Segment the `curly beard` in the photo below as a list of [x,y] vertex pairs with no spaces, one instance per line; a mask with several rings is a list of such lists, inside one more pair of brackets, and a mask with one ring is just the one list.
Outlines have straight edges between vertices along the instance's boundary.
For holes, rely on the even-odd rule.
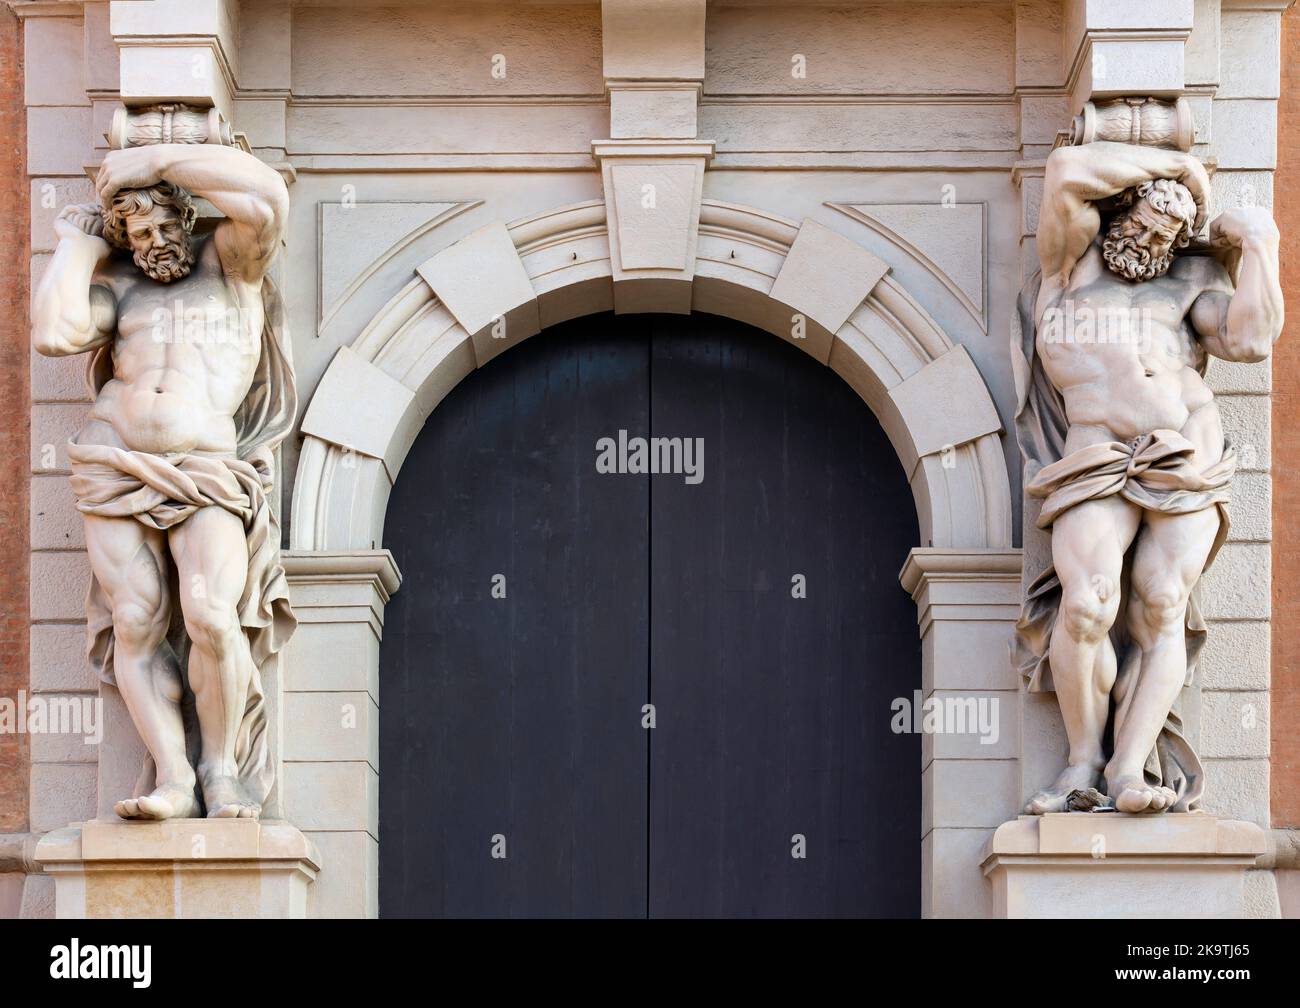
[[1148,249],[1137,242],[1138,228],[1127,216],[1121,216],[1112,221],[1102,245],[1102,254],[1108,268],[1115,273],[1132,281],[1145,281],[1163,276],[1171,266],[1173,259],[1173,250],[1153,259]]
[[194,252],[190,241],[179,243],[168,243],[162,248],[152,248],[142,253],[137,251],[133,255],[134,263],[148,276],[157,282],[168,283],[186,277],[190,272],[195,260]]

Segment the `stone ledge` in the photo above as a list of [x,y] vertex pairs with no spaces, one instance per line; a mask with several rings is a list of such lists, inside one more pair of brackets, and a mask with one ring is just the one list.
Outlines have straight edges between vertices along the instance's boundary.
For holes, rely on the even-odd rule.
[[984,863],[997,856],[1027,854],[1054,856],[1086,855],[1092,859],[1096,836],[1105,838],[1106,857],[1133,855],[1216,855],[1247,857],[1251,863],[1268,848],[1265,832],[1253,823],[1224,819],[1204,813],[1173,813],[1165,815],[1132,815],[1121,813],[1055,813],[1042,816],[1021,816],[998,827],[985,853]]
[[57,917],[64,919],[147,917],[152,918],[305,917],[307,888],[322,867],[316,844],[287,822],[229,819],[180,819],[158,822],[87,821],[49,832],[37,843],[34,859],[55,880]]
[[[985,846],[981,867],[992,886],[994,916],[1016,918],[1105,918],[1109,917],[1238,918],[1246,916],[1244,878],[1268,848],[1268,837],[1256,824],[1197,812],[1148,816],[1117,813],[1059,813],[1037,817],[1024,815],[1000,825]],[[1197,893],[1194,903],[1185,898],[1189,891]]]
[[47,833],[37,844],[34,860],[46,867],[89,862],[165,862],[194,863],[247,860],[274,861],[303,861],[314,872],[320,868],[319,856],[310,840],[290,824],[272,820],[206,819],[176,819],[159,822],[136,822],[92,820]]

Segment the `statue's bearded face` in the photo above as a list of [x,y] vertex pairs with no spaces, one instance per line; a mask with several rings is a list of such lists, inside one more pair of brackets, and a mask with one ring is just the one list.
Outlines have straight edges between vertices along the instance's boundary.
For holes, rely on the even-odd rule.
[[126,216],[123,222],[127,240],[135,262],[150,278],[162,282],[170,282],[188,276],[195,258],[190,235],[180,215],[171,207],[155,205],[147,212]]
[[119,190],[102,210],[104,238],[113,246],[131,252],[137,266],[153,280],[166,283],[185,277],[191,270],[195,257],[190,236],[197,218],[197,212],[188,193],[165,180],[148,187]]
[[1144,281],[1163,276],[1172,265],[1175,249],[1188,245],[1196,215],[1196,207],[1186,187],[1166,180],[1148,183],[1139,189],[1132,205],[1114,217],[1103,240],[1102,253],[1108,268],[1129,280]]

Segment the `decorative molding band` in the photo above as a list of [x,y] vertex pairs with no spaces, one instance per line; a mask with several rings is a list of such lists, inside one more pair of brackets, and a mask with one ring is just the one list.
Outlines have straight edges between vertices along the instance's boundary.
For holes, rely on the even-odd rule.
[[[883,105],[887,106],[972,104],[983,105],[1014,105],[1018,103],[1015,95],[1003,92],[972,92],[950,94],[932,93],[913,93],[901,94],[858,92],[824,92],[812,94],[763,93],[757,92],[735,93],[706,93],[701,98],[701,106],[766,105],[774,104],[801,106],[845,105]],[[1034,93],[1066,93],[1060,88],[1037,88]]]
[[609,102],[605,93],[563,95],[565,94],[496,94],[444,95],[436,94],[391,96],[297,95],[290,91],[277,89],[273,91],[239,91],[234,94],[236,98],[285,97],[291,106],[310,107],[370,107],[383,108],[409,106],[420,107],[473,107],[526,106],[541,107],[604,106]]

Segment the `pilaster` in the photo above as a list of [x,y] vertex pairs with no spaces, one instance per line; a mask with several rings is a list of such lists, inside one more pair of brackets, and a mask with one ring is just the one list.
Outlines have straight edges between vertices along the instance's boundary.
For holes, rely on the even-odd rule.
[[110,30],[119,50],[121,100],[128,106],[178,102],[200,107],[216,106],[229,121],[232,117],[237,71],[237,40],[239,5],[237,0],[116,0],[110,3]]
[[282,704],[284,712],[281,790],[284,811],[321,851],[327,867],[309,893],[309,917],[375,917],[378,910],[378,763],[379,741],[378,674],[384,607],[402,580],[391,553],[384,549],[337,552],[289,551],[282,556],[299,625],[285,652]]
[[927,917],[980,917],[988,915],[988,887],[978,872],[984,846],[993,832],[1019,805],[1019,703],[1022,688],[1009,660],[1008,641],[1019,612],[1020,558],[1019,550],[919,548],[911,551],[899,579],[917,604],[922,647],[921,702],[927,705],[959,705],[991,714],[991,731],[979,736],[967,722],[960,733],[926,733],[922,747],[922,914]]

